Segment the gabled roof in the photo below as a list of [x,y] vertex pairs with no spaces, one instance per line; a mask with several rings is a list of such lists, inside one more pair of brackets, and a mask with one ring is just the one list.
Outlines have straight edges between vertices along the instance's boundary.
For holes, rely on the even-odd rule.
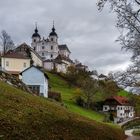
[[33,67],[36,69],[37,69],[44,74],[44,75],[48,80],[49,78],[46,72],[44,72],[44,70],[39,67],[37,67],[33,65],[32,66],[26,69],[19,74],[22,75],[22,73],[23,73]]
[[59,50],[66,50],[70,53],[71,53],[69,49],[66,44],[62,44],[64,45],[60,45],[58,46]]
[[108,77],[102,74],[101,74],[97,77],[102,78],[106,78]]
[[[17,47],[14,51],[17,52],[20,50],[22,51],[21,52],[23,51],[27,53],[26,50],[27,49],[31,52],[32,52],[41,60],[42,60],[41,56],[34,50],[28,45],[25,43],[23,43]],[[22,50],[20,49],[24,49]]]
[[2,57],[7,58],[11,58],[24,59],[29,59],[31,58],[23,54],[15,52],[10,52],[12,53],[8,53],[2,56]]
[[117,101],[118,103],[118,104],[122,105],[126,105],[130,103],[129,102],[127,98],[126,97],[118,96],[112,96],[114,97],[107,98],[106,101],[113,100]]
[[69,58],[64,56],[63,56],[59,54],[54,60],[56,61],[60,60],[64,60],[69,62],[72,63],[74,62]]
[[79,63],[75,65],[77,68],[82,68],[80,67],[88,68],[88,66],[81,64],[83,63]]

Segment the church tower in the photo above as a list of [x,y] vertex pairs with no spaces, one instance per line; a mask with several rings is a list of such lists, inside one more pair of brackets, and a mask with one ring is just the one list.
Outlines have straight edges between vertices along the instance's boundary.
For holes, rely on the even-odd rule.
[[34,31],[35,31],[32,36],[32,43],[31,44],[34,50],[36,50],[37,44],[40,40],[41,38],[38,32],[37,25],[36,26],[36,27]]
[[54,23],[53,24],[53,25],[51,33],[49,35],[49,39],[50,53],[50,59],[55,59],[58,55],[59,51],[58,44],[58,36],[55,30]]

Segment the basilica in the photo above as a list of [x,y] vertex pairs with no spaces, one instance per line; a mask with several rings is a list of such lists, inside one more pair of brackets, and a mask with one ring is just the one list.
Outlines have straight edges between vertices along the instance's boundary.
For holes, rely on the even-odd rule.
[[70,58],[70,55],[71,53],[69,49],[66,44],[59,44],[58,41],[58,36],[55,29],[54,25],[53,24],[52,30],[48,36],[47,38],[41,38],[41,37],[38,31],[37,26],[36,27],[34,32],[32,36],[32,41],[31,46],[34,50],[35,51],[42,57],[43,63],[44,68],[48,70],[54,70],[54,68],[57,72],[61,72],[66,73],[68,67],[73,64],[73,62]]

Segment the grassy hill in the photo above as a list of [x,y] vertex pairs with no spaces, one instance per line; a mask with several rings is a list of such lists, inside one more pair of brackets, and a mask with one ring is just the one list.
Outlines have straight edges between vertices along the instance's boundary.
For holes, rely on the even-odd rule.
[[[64,107],[57,103],[44,98],[31,95],[13,87],[3,82],[0,82],[0,139],[3,140],[80,140],[124,140],[124,136],[122,131],[118,128],[117,128],[94,121],[69,112],[70,108],[68,110]],[[62,95],[68,105],[72,103],[67,103],[67,99],[72,97],[68,94],[66,96]],[[57,87],[54,82],[52,86]],[[60,83],[61,86],[65,83]],[[61,89],[65,92],[66,89]]]
[[104,115],[100,113],[96,112],[92,110],[88,110],[76,105],[73,98],[74,98],[76,89],[78,88],[69,86],[68,82],[63,79],[63,78],[56,74],[54,74],[47,72],[48,75],[50,79],[49,78],[49,83],[52,89],[51,90],[53,91],[60,92],[62,97],[62,99],[64,103],[67,107],[68,110],[72,112],[76,113],[85,117],[98,121],[103,121],[104,117]]

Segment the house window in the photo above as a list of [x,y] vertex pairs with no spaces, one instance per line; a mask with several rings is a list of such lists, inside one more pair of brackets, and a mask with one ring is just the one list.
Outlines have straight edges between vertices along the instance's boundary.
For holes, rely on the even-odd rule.
[[39,95],[40,91],[40,86],[38,85],[29,85],[31,86],[27,86],[37,95]]
[[51,58],[53,58],[53,55],[51,53]]
[[25,64],[24,62],[23,67],[26,68],[26,63]]
[[42,53],[42,56],[44,56],[44,53]]
[[46,47],[42,46],[42,50],[43,49]]
[[104,110],[107,110],[107,107],[104,107]]
[[51,50],[53,50],[53,46],[51,46]]
[[9,66],[9,62],[7,60],[6,62],[6,66],[8,67]]

